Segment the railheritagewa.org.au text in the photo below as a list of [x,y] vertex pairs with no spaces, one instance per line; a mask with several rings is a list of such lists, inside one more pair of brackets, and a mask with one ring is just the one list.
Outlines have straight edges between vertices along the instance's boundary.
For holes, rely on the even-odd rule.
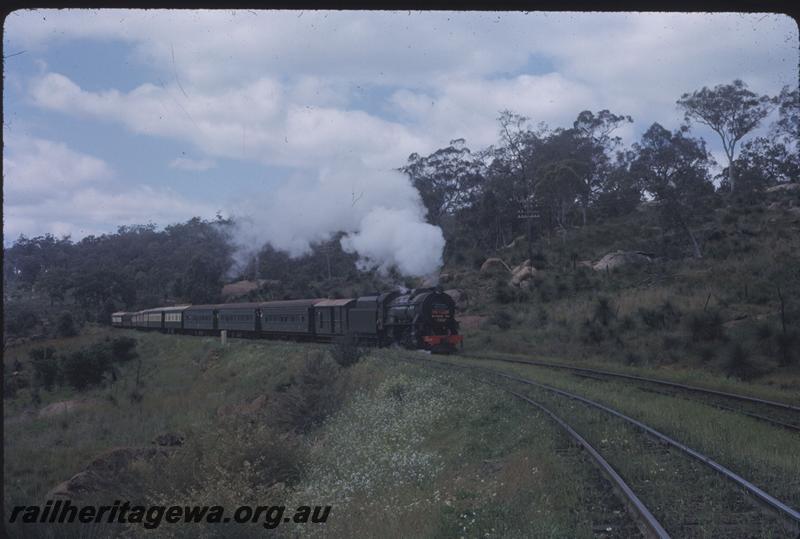
[[258,524],[268,529],[276,528],[283,523],[312,524],[322,524],[326,522],[331,512],[331,506],[299,506],[294,509],[279,505],[252,506],[248,505],[239,506],[231,512],[218,505],[205,506],[179,505],[159,505],[143,506],[117,500],[111,505],[77,505],[67,499],[63,500],[48,500],[44,505],[14,506],[9,516],[9,523],[34,524],[45,524],[66,523],[97,524],[104,523],[137,524],[149,529],[154,529],[164,524],[172,525],[205,523],[210,524]]

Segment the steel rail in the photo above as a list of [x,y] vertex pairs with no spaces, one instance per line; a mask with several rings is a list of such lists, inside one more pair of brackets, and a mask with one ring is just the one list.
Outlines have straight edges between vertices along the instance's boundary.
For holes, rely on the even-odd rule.
[[[656,518],[625,481],[599,452],[576,431],[572,427],[550,410],[540,403],[514,391],[500,387],[505,391],[541,410],[557,423],[576,441],[587,451],[594,461],[597,467],[610,481],[615,490],[626,506],[636,517],[640,529],[645,536],[666,539],[671,537]],[[485,383],[491,383],[484,380],[480,380]]]
[[747,401],[793,411],[800,412],[800,406],[745,395],[706,388],[659,379],[610,371],[542,361],[503,357],[479,356],[470,354],[463,357],[481,360],[499,361],[551,368],[571,370],[578,372],[590,373],[645,382],[678,388],[690,391],[716,395],[743,401]]
[[660,440],[682,451],[688,455],[703,463],[738,485],[764,505],[777,513],[791,524],[795,528],[795,532],[800,531],[800,512],[774,497],[734,472],[699,452],[647,425],[612,408],[586,398],[542,383],[508,374],[499,370],[482,367],[461,365],[446,361],[429,359],[429,361],[442,364],[447,364],[457,367],[475,369],[546,390],[584,403],[624,420]]
[[[544,405],[526,396],[492,382],[485,379],[469,376],[473,379],[482,383],[492,385],[536,407],[545,413],[568,433],[578,444],[584,448],[593,460],[597,469],[611,482],[612,487],[624,504],[632,514],[644,536],[661,539],[667,539],[671,537],[657,519],[631,488],[611,465],[588,441],[561,418]],[[436,361],[437,366],[447,365],[453,367],[459,367],[450,363]]]
[[[678,395],[667,391],[660,391],[655,389],[641,388],[640,386],[639,390],[666,396],[675,397],[693,402],[697,402],[715,408],[750,417],[760,421],[772,424],[785,429],[800,432],[800,426],[773,419],[769,417],[718,403],[708,402],[692,399],[691,397]],[[605,379],[589,377],[596,380],[607,381]],[[575,373],[575,376],[588,376],[584,374]]]

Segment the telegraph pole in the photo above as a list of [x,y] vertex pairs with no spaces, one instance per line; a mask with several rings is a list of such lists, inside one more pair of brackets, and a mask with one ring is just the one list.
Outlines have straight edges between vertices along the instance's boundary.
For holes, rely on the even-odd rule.
[[523,204],[523,208],[518,211],[517,218],[523,220],[527,221],[528,253],[528,259],[533,260],[534,221],[535,219],[539,219],[540,215],[534,204],[532,199],[528,198]]

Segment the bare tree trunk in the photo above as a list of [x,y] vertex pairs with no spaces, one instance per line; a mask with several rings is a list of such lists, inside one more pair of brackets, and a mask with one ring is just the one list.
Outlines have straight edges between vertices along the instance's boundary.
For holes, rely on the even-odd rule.
[[689,238],[691,242],[693,249],[693,254],[695,258],[700,259],[702,258],[702,253],[698,242],[694,234],[688,226],[679,212],[675,212],[677,216],[682,228]]
[[732,194],[735,189],[735,184],[736,178],[734,160],[734,155],[733,150],[729,152],[727,147],[725,148],[726,156],[729,160],[728,175],[728,179],[730,186],[730,193]]
[[692,243],[694,255],[695,258],[702,259],[702,254],[699,245],[694,235],[688,227],[684,227]]
[[587,198],[583,197],[582,198],[581,210],[582,218],[582,225],[586,227],[587,221],[587,208],[588,202]]
[[534,231],[533,220],[532,216],[528,216],[528,259],[531,260],[533,259],[533,251]]
[[702,253],[698,242],[694,234],[687,224],[679,208],[677,201],[673,201],[672,205],[674,213],[681,227],[690,239],[693,249],[694,258],[701,259],[702,257]]

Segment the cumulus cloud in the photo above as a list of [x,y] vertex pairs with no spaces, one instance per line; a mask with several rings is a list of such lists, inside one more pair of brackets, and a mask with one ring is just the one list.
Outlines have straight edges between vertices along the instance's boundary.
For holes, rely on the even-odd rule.
[[58,73],[49,73],[34,80],[31,87],[31,97],[38,106],[64,113],[116,122],[137,133],[175,138],[192,142],[206,154],[231,158],[251,158],[264,164],[300,167],[324,166],[342,158],[349,160],[360,159],[368,166],[395,166],[411,153],[431,144],[401,124],[388,121],[362,111],[303,105],[293,102],[294,96],[288,96],[280,83],[267,79],[260,79],[242,87],[227,88],[215,93],[206,93],[190,87],[185,95],[176,85],[162,86],[143,84],[127,93],[113,90],[94,92],[84,90],[67,77]]
[[417,129],[430,132],[432,139],[439,141],[450,140],[458,137],[467,139],[471,145],[486,146],[496,142],[498,128],[497,119],[500,111],[508,109],[528,117],[535,123],[543,122],[553,125],[566,125],[572,122],[580,111],[593,108],[596,104],[591,89],[580,83],[568,80],[556,72],[543,75],[526,75],[488,80],[464,79],[447,81],[435,92],[416,92],[406,89],[399,90],[390,96],[390,101],[396,112],[414,123]]
[[33,201],[61,197],[64,192],[91,184],[105,182],[113,176],[111,169],[103,160],[71,150],[64,144],[34,137],[20,136],[13,136],[6,130],[4,134],[5,147],[3,156],[4,196],[15,203],[24,203]]
[[[267,242],[294,255],[308,253],[309,245],[341,230],[348,234],[342,245],[359,253],[364,264],[404,266],[403,271],[416,273],[436,264],[437,230],[425,227],[418,195],[403,177],[382,171],[402,165],[410,153],[429,153],[460,136],[473,148],[496,142],[498,113],[506,108],[554,126],[569,126],[581,110],[608,108],[617,113],[632,115],[636,123],[617,132],[629,144],[655,120],[672,130],[682,121],[674,102],[683,92],[743,77],[756,92],[776,93],[783,84],[797,84],[797,25],[787,16],[767,14],[569,13],[366,12],[51,10],[15,11],[6,20],[6,37],[33,56],[61,43],[84,39],[127,44],[127,60],[146,67],[148,78],[123,91],[116,82],[77,83],[84,79],[51,62],[30,80],[27,98],[38,108],[116,124],[133,133],[166,138],[193,146],[204,159],[172,161],[172,168],[197,171],[223,160],[241,160],[288,168],[295,174],[278,189],[236,204],[241,253]],[[412,230],[431,247],[420,263],[402,249],[414,241],[403,233]],[[69,175],[84,194],[105,175],[97,171]],[[177,215],[185,214],[179,199],[163,193]],[[714,137],[701,131],[713,151],[720,147]],[[15,158],[12,167],[34,167]],[[22,75],[11,73],[16,85]]]
[[216,161],[209,159],[200,159],[198,160],[189,158],[179,157],[169,163],[170,168],[188,171],[202,172],[210,169],[216,167]]
[[121,225],[153,222],[164,224],[185,220],[194,216],[212,217],[214,210],[205,204],[187,200],[170,189],[142,184],[129,186],[116,180],[116,174],[108,164],[97,158],[74,150],[60,142],[30,137],[19,137],[4,131],[5,148],[3,158],[4,188],[4,236],[11,241],[22,233],[29,236],[50,233],[58,236],[69,235],[76,239],[89,235],[110,232],[109,228]]

